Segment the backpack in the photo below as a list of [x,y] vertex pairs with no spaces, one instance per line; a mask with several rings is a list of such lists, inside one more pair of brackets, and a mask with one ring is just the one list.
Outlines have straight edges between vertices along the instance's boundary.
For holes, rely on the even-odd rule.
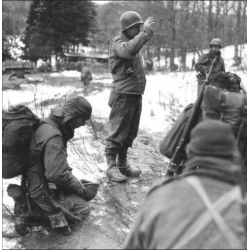
[[29,151],[30,143],[32,136],[32,132],[40,120],[29,108],[23,105],[18,105],[16,106],[10,107],[8,111],[2,111],[2,177],[5,179],[13,178],[24,173],[28,166],[29,158]]
[[[179,143],[184,130],[187,122],[192,112],[193,104],[188,104],[184,109],[178,118],[172,126],[168,132],[166,136],[160,143],[160,153],[164,155],[170,159],[172,158]],[[200,110],[198,115],[197,116],[196,124],[201,121],[201,110]],[[183,149],[183,158],[185,158],[185,152]]]

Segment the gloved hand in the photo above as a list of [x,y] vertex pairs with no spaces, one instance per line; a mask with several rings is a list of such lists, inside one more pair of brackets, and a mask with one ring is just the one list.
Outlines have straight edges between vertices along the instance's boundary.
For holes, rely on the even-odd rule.
[[73,190],[75,194],[84,199],[84,197],[85,197],[87,193],[86,189],[78,179],[75,179],[75,183],[73,184],[72,189]]

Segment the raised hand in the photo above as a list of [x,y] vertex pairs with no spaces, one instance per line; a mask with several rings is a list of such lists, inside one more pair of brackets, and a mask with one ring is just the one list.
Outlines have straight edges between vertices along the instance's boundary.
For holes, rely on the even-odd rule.
[[154,24],[154,18],[153,17],[149,17],[145,20],[144,25],[145,26],[143,27],[148,28],[152,30],[152,24]]

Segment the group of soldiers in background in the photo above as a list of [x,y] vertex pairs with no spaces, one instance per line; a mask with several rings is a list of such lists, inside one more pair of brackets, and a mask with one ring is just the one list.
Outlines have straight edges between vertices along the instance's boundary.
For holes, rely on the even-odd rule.
[[[181,175],[168,177],[153,186],[149,192],[123,247],[125,249],[169,249],[173,248],[184,249],[188,248],[197,249],[213,248],[242,249],[246,247],[246,241],[245,214],[241,206],[242,196],[241,190],[245,191],[245,187],[241,188],[241,179],[242,171],[240,159],[240,153],[235,135],[232,130],[231,125],[218,119],[201,119],[191,131],[190,138],[185,148],[185,167]],[[69,224],[62,219],[63,214],[69,220],[84,220],[90,212],[88,201],[94,197],[96,193],[91,194],[91,190],[87,190],[86,186],[72,174],[66,158],[67,141],[73,138],[75,129],[84,125],[86,120],[90,118],[92,110],[90,103],[84,97],[77,97],[69,100],[62,108],[53,108],[48,118],[43,119],[34,135],[35,139],[31,145],[30,152],[30,165],[26,175],[31,201],[48,214],[51,221],[55,223],[60,219],[65,222],[58,226],[63,228],[63,234],[70,234]],[[121,15],[120,21],[122,29],[121,34],[112,39],[109,49],[109,58],[110,68],[113,79],[108,105],[111,109],[109,117],[110,126],[106,140],[105,153],[107,164],[106,176],[109,180],[117,182],[125,182],[130,177],[139,177],[142,173],[140,169],[133,168],[128,162],[128,150],[137,136],[142,108],[142,98],[146,85],[146,80],[140,52],[141,48],[153,37],[153,28],[154,20],[151,16],[144,22],[139,14],[133,11],[127,11]],[[210,81],[207,76],[214,58],[217,58],[210,76],[216,82],[229,85],[230,78],[219,75],[225,73],[225,66],[220,54],[221,40],[215,37],[210,44],[211,49],[209,53],[202,56],[195,65],[198,75],[198,94],[204,81]],[[40,146],[44,151],[42,158],[45,182],[48,187],[50,198],[46,197],[43,187],[44,183],[35,158],[35,148]],[[81,78],[86,88],[92,78],[91,73],[86,64],[81,74]],[[53,216],[59,207],[59,217]],[[223,90],[214,87],[218,93]],[[229,91],[224,87],[223,92]]]

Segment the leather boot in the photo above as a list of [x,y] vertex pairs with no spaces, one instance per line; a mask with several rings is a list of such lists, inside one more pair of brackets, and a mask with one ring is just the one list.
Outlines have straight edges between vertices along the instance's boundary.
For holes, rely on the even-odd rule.
[[15,223],[15,229],[18,234],[22,236],[23,236],[29,233],[29,230],[27,228],[28,224],[29,216],[25,208],[25,206],[19,206],[16,202],[14,207]]
[[137,177],[141,174],[141,170],[139,168],[138,170],[134,169],[128,164],[127,159],[127,148],[123,149],[122,149],[118,152],[117,165],[117,166],[122,174],[128,177]]
[[105,153],[107,161],[108,168],[106,172],[106,176],[109,178],[107,179],[118,182],[126,181],[128,178],[126,176],[122,175],[118,168],[117,169],[116,162],[116,153],[114,152],[106,151]]

